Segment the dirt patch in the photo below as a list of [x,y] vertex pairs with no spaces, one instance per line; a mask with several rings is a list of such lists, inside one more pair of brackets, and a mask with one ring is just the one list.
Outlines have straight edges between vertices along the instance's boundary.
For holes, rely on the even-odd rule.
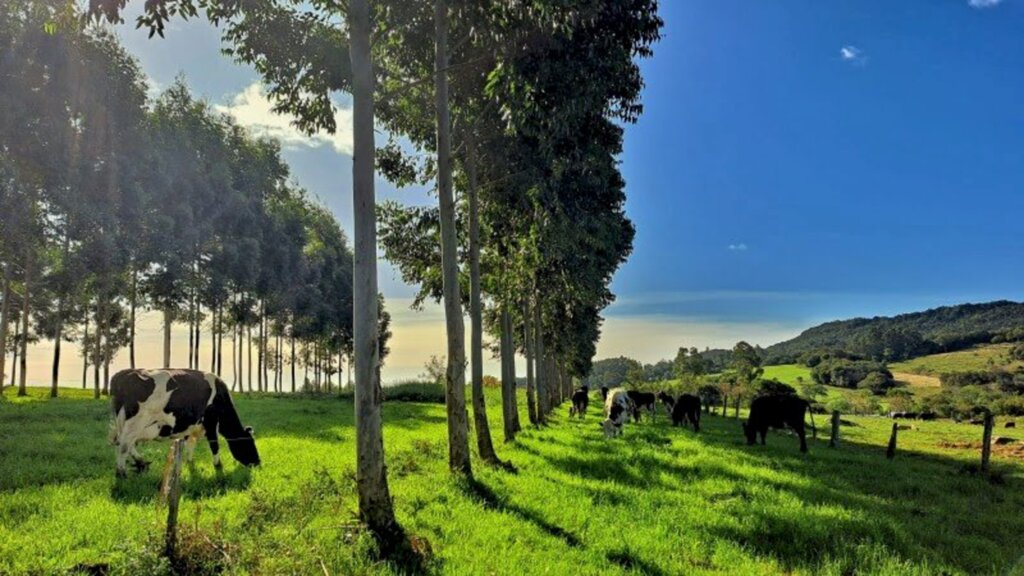
[[940,388],[941,384],[939,378],[932,376],[898,372],[893,372],[894,379],[907,385],[913,388]]
[[[993,454],[1003,457],[1021,460],[1024,461],[1024,443],[1018,442],[1000,445],[993,444],[991,449]],[[971,450],[980,452],[982,446],[981,442],[939,442],[937,445],[941,448]]]

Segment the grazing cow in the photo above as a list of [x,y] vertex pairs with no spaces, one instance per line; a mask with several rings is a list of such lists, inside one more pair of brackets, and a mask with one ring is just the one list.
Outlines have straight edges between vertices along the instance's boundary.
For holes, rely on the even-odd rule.
[[1005,423],[1005,428],[1015,428],[1015,423],[1014,421],[1010,421]]
[[602,401],[606,403],[609,392],[609,388],[606,386],[601,386],[600,390],[602,397]]
[[[805,423],[804,418],[809,408],[809,403],[805,400],[794,395],[786,394],[778,394],[757,397],[752,402],[747,422],[742,423],[743,429],[748,445],[754,445],[759,434],[763,446],[768,428],[782,428],[788,426],[796,432],[800,440],[800,452],[807,452]],[[812,430],[814,426],[812,413],[811,418]]]
[[918,419],[925,421],[935,420],[937,416],[934,412],[926,411],[922,412],[918,415]]
[[583,385],[574,392],[571,398],[571,405],[569,413],[570,417],[577,415],[582,419],[584,417],[589,404],[589,388],[587,385]]
[[672,414],[675,401],[675,399],[664,391],[660,391],[657,396],[657,400],[663,404],[666,409],[667,414],[670,419]]
[[619,388],[609,391],[605,403],[605,414],[606,418],[602,423],[602,427],[606,438],[610,438],[622,435],[622,427],[628,419],[628,415],[632,407],[632,403],[627,393],[624,389]]
[[224,437],[234,459],[246,466],[259,465],[260,461],[251,428],[243,427],[232,403],[226,384],[215,375],[199,371],[174,369],[160,370],[133,369],[120,371],[112,377],[110,384],[112,409],[114,415],[110,437],[111,443],[117,446],[117,476],[125,476],[126,459],[130,456],[137,471],[142,471],[149,465],[136,450],[137,443],[160,438],[178,438],[189,436],[188,455],[190,459],[199,435],[206,433],[216,469],[220,469],[218,433]]
[[650,414],[652,420],[655,420],[656,408],[656,395],[653,393],[637,391],[638,390],[629,390],[627,393],[633,405],[632,410],[635,423],[640,421],[641,412],[644,411]]
[[699,432],[699,426],[701,407],[701,401],[699,397],[691,394],[682,394],[677,399],[671,414],[673,426],[677,426],[684,425],[688,422],[692,425],[695,432]]

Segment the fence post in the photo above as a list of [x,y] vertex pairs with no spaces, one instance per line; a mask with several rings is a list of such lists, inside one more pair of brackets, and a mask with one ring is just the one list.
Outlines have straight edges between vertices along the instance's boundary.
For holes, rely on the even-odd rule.
[[991,412],[988,412],[985,416],[984,423],[984,427],[982,447],[981,467],[982,472],[988,472],[990,460],[992,437],[993,422],[994,418]]
[[891,436],[889,442],[886,454],[886,457],[890,460],[894,458],[896,452],[897,442],[898,423],[894,422],[892,428]]
[[831,420],[831,434],[829,442],[829,448],[837,448],[839,443],[840,421],[840,412],[837,410],[833,410]]
[[181,480],[180,481],[183,444],[187,439],[183,438],[172,442],[169,460],[170,465],[164,484],[164,493],[168,507],[167,525],[165,536],[165,556],[173,561],[175,555],[177,536],[177,522]]

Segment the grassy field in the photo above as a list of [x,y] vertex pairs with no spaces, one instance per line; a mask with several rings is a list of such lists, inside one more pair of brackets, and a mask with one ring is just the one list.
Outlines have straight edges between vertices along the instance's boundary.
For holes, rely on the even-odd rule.
[[[447,471],[443,405],[393,402],[385,406],[387,463],[400,522],[431,551],[424,571],[445,574],[1024,574],[1024,465],[997,453],[995,482],[974,472],[980,428],[943,422],[921,422],[900,433],[900,453],[890,462],[883,455],[890,422],[879,418],[849,418],[840,449],[830,451],[823,440],[812,441],[809,455],[799,454],[795,437],[773,433],[766,446],[745,447],[737,420],[705,415],[701,433],[669,427],[665,421],[627,426],[624,439],[603,440],[593,405],[586,421],[568,421],[562,406],[547,429],[525,431],[515,443],[497,446],[514,469],[489,468],[476,461],[474,482],[452,477]],[[227,459],[223,478],[215,474],[205,445],[196,452],[195,465],[185,473],[182,511],[183,541],[198,561],[231,574],[387,574],[396,568],[373,560],[373,543],[355,524],[352,404],[335,398],[240,398],[236,400],[245,423],[254,425],[264,465],[250,472]],[[59,574],[73,571],[129,574],[160,573],[156,555],[165,511],[157,504],[159,462],[144,474],[115,482],[112,448],[106,444],[107,403],[79,398],[46,400],[38,389],[29,399],[0,400],[0,574]],[[161,462],[168,445],[154,443],[143,450],[149,459]],[[492,423],[498,428],[497,394],[489,395]]]
[[986,370],[996,367],[1003,366],[1013,369],[1024,366],[1024,362],[1010,360],[1009,353],[1015,344],[993,344],[980,346],[966,350],[919,357],[903,362],[891,364],[890,369],[894,372],[901,372],[938,377],[941,373]]

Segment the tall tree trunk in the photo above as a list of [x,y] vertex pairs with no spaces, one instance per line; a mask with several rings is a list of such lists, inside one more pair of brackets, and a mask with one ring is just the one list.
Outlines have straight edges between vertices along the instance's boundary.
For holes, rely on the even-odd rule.
[[403,535],[395,517],[385,469],[381,410],[382,396],[379,377],[377,260],[374,176],[375,151],[374,136],[374,75],[371,57],[370,39],[372,28],[369,0],[349,0],[349,27],[353,106],[353,194],[354,212],[353,332],[357,374],[354,394],[357,462],[356,475],[360,518],[380,539],[385,550],[398,545]]
[[292,327],[293,332],[290,337],[290,349],[291,363],[290,367],[291,377],[291,392],[296,393],[296,352],[294,330],[294,326]]
[[218,376],[222,373],[223,345],[223,332],[224,328],[223,323],[223,305],[218,307],[217,324],[217,340],[216,363],[216,368],[215,372]]
[[515,393],[516,395],[514,368],[515,355],[512,335],[511,316],[506,306],[502,304],[500,335],[502,379],[502,397],[504,438],[507,443],[515,439],[517,411]]
[[486,413],[486,403],[483,386],[482,310],[481,301],[479,209],[475,148],[471,132],[467,130],[467,148],[468,184],[470,223],[470,294],[472,385],[472,400],[476,435],[479,455],[486,462],[495,463],[499,460],[494,449]]
[[7,343],[11,296],[12,298],[11,282],[8,276],[6,266],[0,272],[3,277],[2,305],[0,305],[0,392],[2,394],[5,382],[4,379],[6,375],[6,365]]
[[131,274],[130,297],[129,324],[129,361],[131,370],[136,368],[135,344],[136,336],[136,319],[137,297],[137,272],[133,267]]
[[210,372],[219,375],[219,373],[216,367],[217,347],[217,307],[215,306],[209,311],[211,312],[210,341],[211,350],[210,361]]
[[34,259],[28,248],[26,250],[26,257],[24,271],[24,281],[23,286],[24,292],[21,316],[22,322],[20,346],[19,385],[17,396],[24,396],[28,393],[26,389],[27,383],[27,344],[29,331],[31,283],[34,264]]
[[88,353],[87,352],[87,344],[89,336],[89,318],[88,311],[86,311],[84,332],[82,340],[83,346],[83,351],[82,388],[84,391],[87,387],[87,373],[90,362]]
[[239,372],[237,336],[238,332],[237,324],[232,327],[231,344],[232,381],[232,391],[236,391],[239,386]]
[[257,351],[257,390],[262,392],[264,387],[264,372],[263,368],[264,362],[264,345],[263,347],[264,338],[263,307],[261,302],[260,309],[258,334]]
[[94,399],[100,399],[100,371],[102,359],[103,337],[104,335],[102,309],[101,303],[102,299],[102,290],[98,290],[96,305],[96,343],[93,350],[93,375]]
[[546,356],[544,343],[542,317],[539,296],[536,296],[533,308],[533,321],[535,353],[536,375],[537,412],[538,422],[544,424],[550,411],[550,394],[548,388],[549,384],[546,367]]
[[188,358],[188,363],[187,365],[189,369],[194,369],[194,350],[195,342],[194,319],[193,299],[190,294],[188,302],[188,325],[189,335]]
[[246,328],[248,345],[246,346],[247,352],[247,370],[246,372],[248,392],[252,393],[252,341],[251,324],[247,324]]
[[[58,395],[59,370],[61,357],[61,346],[63,337],[64,319],[64,311],[66,295],[62,288],[58,297],[56,315],[55,320],[56,324],[54,332],[54,350],[52,368],[50,397],[55,399]],[[62,262],[66,264],[69,257],[70,247],[70,236],[66,228],[64,231],[62,245]]]
[[193,367],[196,371],[201,369],[200,357],[201,329],[201,319],[200,315],[201,311],[201,306],[198,300],[198,289],[196,292],[194,308],[194,319],[195,341]]
[[163,312],[163,367],[166,369],[171,367],[171,331],[173,319],[173,313],[170,306],[165,306]]
[[11,368],[12,371],[9,385],[12,389],[16,383],[16,378],[18,371],[18,361],[21,347],[20,343],[21,333],[21,316],[20,311],[14,315],[15,330],[13,342],[13,352]]
[[471,475],[471,465],[468,438],[468,421],[465,399],[465,352],[464,329],[458,274],[459,270],[455,221],[455,205],[452,186],[451,149],[451,128],[448,98],[447,59],[448,25],[447,0],[435,0],[435,90],[437,145],[437,176],[441,238],[443,294],[447,334],[448,364],[446,374],[446,398],[449,450],[449,467],[453,471]]
[[539,423],[537,406],[535,394],[535,366],[534,333],[532,325],[532,311],[528,298],[524,302],[524,338],[526,358],[526,367],[527,385],[526,392],[529,420],[532,425],[536,425]]

